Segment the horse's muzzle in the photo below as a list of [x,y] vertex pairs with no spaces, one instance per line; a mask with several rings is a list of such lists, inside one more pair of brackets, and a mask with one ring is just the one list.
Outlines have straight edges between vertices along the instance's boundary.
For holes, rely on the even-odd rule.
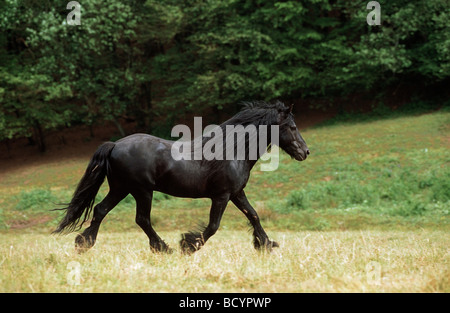
[[296,160],[301,161],[305,160],[310,153],[310,150],[308,149],[305,150],[299,149],[296,152],[296,153],[294,157]]

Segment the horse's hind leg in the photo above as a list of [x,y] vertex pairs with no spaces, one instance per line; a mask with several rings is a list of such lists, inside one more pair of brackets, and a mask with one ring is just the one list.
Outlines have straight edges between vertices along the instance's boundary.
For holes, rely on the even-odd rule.
[[173,251],[168,246],[158,235],[153,228],[151,224],[150,213],[151,215],[151,206],[153,191],[143,192],[144,193],[133,194],[136,201],[136,222],[146,234],[148,236],[151,250],[155,252],[166,252],[170,253]]
[[95,243],[99,228],[101,223],[104,218],[128,193],[122,192],[114,192],[110,190],[106,197],[98,204],[94,208],[94,214],[89,227],[85,229],[83,233],[78,235],[75,240],[75,245],[78,252],[83,252],[87,250],[92,247]]

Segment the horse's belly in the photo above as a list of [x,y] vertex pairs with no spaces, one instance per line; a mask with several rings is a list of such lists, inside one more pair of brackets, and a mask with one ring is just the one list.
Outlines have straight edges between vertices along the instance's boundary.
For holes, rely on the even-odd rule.
[[166,193],[173,196],[180,197],[196,198],[207,197],[206,183],[197,173],[193,173],[181,175],[173,175],[169,173],[162,176],[157,179],[154,190]]
[[197,187],[190,185],[180,184],[179,182],[175,183],[166,182],[164,183],[156,183],[154,190],[168,194],[172,196],[179,197],[194,198],[198,198],[207,197],[207,193]]

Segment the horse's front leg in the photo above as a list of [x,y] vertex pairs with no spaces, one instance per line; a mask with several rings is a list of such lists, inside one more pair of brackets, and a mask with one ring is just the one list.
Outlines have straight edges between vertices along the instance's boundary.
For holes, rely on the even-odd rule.
[[253,227],[254,231],[253,233],[254,239],[254,247],[259,250],[265,249],[270,250],[274,247],[279,247],[278,243],[270,240],[260,223],[260,220],[256,211],[250,204],[243,189],[240,192],[231,198],[232,202],[237,206],[237,208],[243,212]]
[[206,228],[201,232],[190,232],[183,234],[180,243],[181,248],[184,253],[191,253],[195,252],[201,248],[211,236],[213,236],[219,228],[220,222],[226,207],[229,200],[229,194],[226,194],[212,199],[212,205],[211,205],[209,222]]

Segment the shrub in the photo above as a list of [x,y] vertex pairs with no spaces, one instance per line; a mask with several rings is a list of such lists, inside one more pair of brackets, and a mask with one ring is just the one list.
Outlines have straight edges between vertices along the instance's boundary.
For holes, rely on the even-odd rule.
[[307,192],[304,190],[293,190],[288,196],[286,200],[286,207],[289,208],[304,209],[308,209],[310,206],[310,201]]
[[58,200],[52,193],[49,189],[34,189],[29,191],[23,191],[18,195],[16,197],[18,200],[16,207],[17,210],[48,210],[50,206],[55,206]]

